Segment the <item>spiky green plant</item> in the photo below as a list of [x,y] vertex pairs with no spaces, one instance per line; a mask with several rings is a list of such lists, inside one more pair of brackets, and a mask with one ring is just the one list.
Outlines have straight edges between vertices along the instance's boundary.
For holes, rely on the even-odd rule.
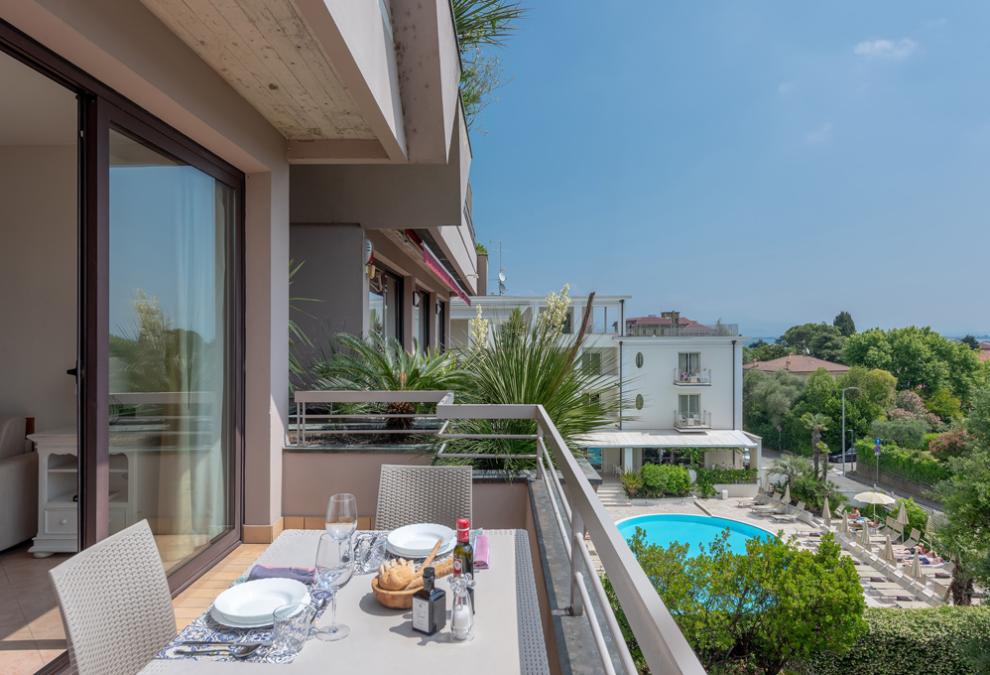
[[[578,365],[578,357],[583,347],[593,295],[589,299],[579,333],[570,341],[561,336],[559,324],[537,321],[531,329],[519,320],[509,320],[495,332],[493,344],[464,355],[468,381],[458,398],[459,402],[489,404],[542,404],[569,447],[575,448],[575,437],[616,422],[621,411],[617,377],[595,373]],[[492,440],[465,440],[451,447],[452,452],[460,451],[491,454],[533,454],[534,442],[527,440]],[[535,422],[525,420],[480,420],[458,423],[458,430],[476,434],[534,434]],[[520,468],[532,462],[510,462],[508,468]],[[504,466],[502,461],[492,461],[491,467]]]
[[[397,340],[373,333],[367,340],[348,334],[337,335],[337,350],[331,357],[316,364],[313,370],[319,389],[403,391],[452,390],[463,389],[466,377],[459,367],[453,353],[434,350],[407,352]],[[417,412],[417,405],[409,403],[391,403],[383,407],[388,414],[412,414]],[[386,429],[409,429],[412,424],[411,418],[388,418]]]

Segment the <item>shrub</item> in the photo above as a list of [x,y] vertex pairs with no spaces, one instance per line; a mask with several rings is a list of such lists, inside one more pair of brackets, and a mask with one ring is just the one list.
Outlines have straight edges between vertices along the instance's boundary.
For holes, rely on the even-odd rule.
[[962,429],[956,429],[943,433],[934,435],[929,439],[927,447],[929,451],[939,460],[944,460],[950,457],[957,457],[966,454],[969,450],[973,440],[966,430]]
[[[810,659],[819,652],[831,648],[840,652],[854,644],[865,629],[863,592],[851,559],[842,555],[830,532],[823,536],[817,552],[801,550],[774,536],[768,540],[752,539],[747,542],[745,554],[734,554],[727,544],[728,530],[692,558],[687,558],[687,545],[675,543],[666,548],[646,543],[643,531],[639,529],[628,544],[706,670],[715,673],[776,673]],[[603,584],[639,672],[647,672],[641,651],[606,577]]]
[[643,480],[640,474],[631,472],[627,473],[623,473],[621,477],[621,481],[626,493],[630,498],[638,496],[644,487]]
[[[950,471],[944,464],[938,461],[927,451],[906,449],[891,444],[882,446],[879,464],[881,473],[887,473],[931,487],[950,476]],[[875,470],[877,459],[874,454],[873,444],[869,440],[862,439],[856,443],[858,463],[857,470],[870,474]]]
[[807,509],[819,516],[824,506],[824,498],[828,496],[831,511],[848,502],[847,498],[839,491],[838,486],[830,481],[822,481],[810,474],[805,474],[796,477],[791,483],[791,496],[793,501],[805,503]]
[[804,672],[820,675],[845,675],[849,673],[868,673],[872,675],[901,675],[918,672],[928,675],[968,675],[972,673],[987,672],[990,666],[986,656],[990,649],[990,607],[958,607],[947,606],[930,609],[867,609],[865,615],[868,628],[847,653],[821,652],[807,661]]
[[927,422],[917,419],[894,419],[885,421],[881,420],[874,422],[871,428],[871,434],[885,441],[892,442],[903,448],[921,449],[925,447],[924,442],[924,435],[931,430]]
[[690,486],[690,477],[687,469],[683,466],[648,464],[642,467],[641,473],[645,491],[651,496],[661,496],[665,495],[682,496],[688,493]]
[[908,519],[908,524],[905,532],[909,532],[912,527],[924,533],[928,520],[929,514],[911,498],[904,499],[902,498],[888,508],[877,505],[877,513],[879,518],[883,519],[888,516],[896,518],[900,508],[900,503],[904,504]]
[[709,468],[697,468],[697,482],[700,483],[704,480],[713,484],[734,484],[755,483],[757,480],[757,473],[756,469],[739,469],[724,467],[713,467]]

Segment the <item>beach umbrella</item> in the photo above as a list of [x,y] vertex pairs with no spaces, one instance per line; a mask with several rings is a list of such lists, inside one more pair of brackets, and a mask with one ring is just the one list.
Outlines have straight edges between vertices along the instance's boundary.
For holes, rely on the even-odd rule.
[[790,505],[791,501],[791,497],[789,483],[785,487],[784,495],[782,501],[786,505]]
[[840,518],[839,528],[839,532],[844,535],[848,535],[849,531],[848,524],[848,518],[846,514],[842,514]]
[[871,543],[868,524],[864,522],[860,535],[860,542],[861,546],[869,552],[871,551]]
[[919,557],[919,555],[916,551],[912,563],[911,572],[911,576],[916,579],[919,580],[923,579]]
[[831,526],[831,521],[832,517],[829,502],[827,494],[824,498],[822,516],[824,523],[827,528]]
[[897,561],[893,550],[891,538],[889,534],[886,537],[885,547],[883,553],[883,559],[893,564]]
[[902,501],[900,505],[896,519],[897,522],[903,525],[908,525],[908,518],[906,510],[905,503]]
[[887,506],[897,503],[895,499],[884,493],[875,491],[865,491],[855,495],[854,499],[860,503],[869,504],[874,506],[874,520],[876,517],[876,505]]

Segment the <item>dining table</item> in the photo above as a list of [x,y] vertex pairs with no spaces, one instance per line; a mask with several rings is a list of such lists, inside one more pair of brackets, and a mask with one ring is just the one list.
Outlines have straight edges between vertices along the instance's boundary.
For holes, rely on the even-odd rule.
[[[420,673],[469,672],[475,675],[522,673],[528,675],[548,675],[549,669],[528,534],[525,530],[485,530],[489,543],[489,569],[476,570],[474,591],[475,607],[473,638],[467,641],[455,641],[450,634],[450,613],[453,597],[447,578],[438,579],[437,587],[447,591],[447,627],[430,637],[412,630],[411,610],[391,610],[379,604],[370,588],[375,572],[354,575],[347,585],[337,591],[337,621],[350,627],[350,636],[338,641],[324,641],[311,636],[298,654],[276,663],[265,659],[263,648],[257,655],[240,661],[227,656],[175,656],[176,647],[191,628],[183,632],[140,672],[147,674],[175,675],[273,673],[391,673],[409,675]],[[313,567],[321,530],[285,530],[258,558],[254,564],[269,567]],[[214,621],[208,611],[193,623],[203,629]],[[330,611],[324,611],[314,622],[316,628],[330,624]]]

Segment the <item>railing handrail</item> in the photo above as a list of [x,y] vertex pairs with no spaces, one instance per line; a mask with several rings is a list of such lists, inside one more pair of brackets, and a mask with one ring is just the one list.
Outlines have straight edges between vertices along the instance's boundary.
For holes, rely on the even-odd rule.
[[446,397],[452,397],[452,393],[448,391],[433,390],[425,391],[376,391],[354,390],[302,390],[293,392],[294,403],[438,403]]

